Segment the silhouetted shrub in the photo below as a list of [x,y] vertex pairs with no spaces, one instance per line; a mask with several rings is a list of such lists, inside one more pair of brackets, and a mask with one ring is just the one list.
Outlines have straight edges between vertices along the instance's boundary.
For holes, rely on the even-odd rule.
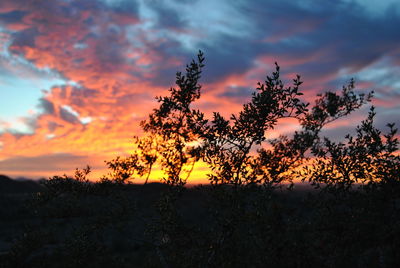
[[[91,169],[77,170],[74,177],[54,177],[42,183],[45,189],[36,195],[33,204],[35,213],[29,227],[4,258],[7,267],[111,267],[290,267],[399,267],[400,227],[399,166],[397,131],[392,123],[387,134],[383,134],[372,125],[375,114],[373,107],[367,118],[357,127],[355,136],[346,135],[345,141],[335,142],[326,137],[321,137],[321,130],[328,124],[351,113],[370,101],[372,94],[357,94],[353,80],[339,92],[329,92],[319,95],[312,106],[302,101],[301,81],[298,75],[291,86],[285,86],[280,77],[280,69],[277,64],[275,72],[257,87],[250,100],[239,113],[227,119],[217,112],[208,120],[201,111],[190,108],[192,103],[200,97],[201,86],[199,81],[204,63],[204,55],[200,52],[197,59],[187,66],[185,74],[177,73],[176,80],[177,88],[170,88],[169,96],[156,98],[160,104],[141,125],[146,135],[134,139],[135,153],[127,157],[120,157],[107,162],[111,172],[98,182],[90,182],[86,177]],[[202,161],[210,167],[209,185],[188,188],[184,187],[197,161]],[[267,141],[267,131],[279,126],[278,120],[289,117],[297,119],[301,128],[290,135]],[[150,184],[140,186],[127,183],[136,176],[148,177],[157,162],[166,175],[161,180],[166,185]],[[315,188],[298,189],[299,184],[293,184],[294,179],[310,182]]]

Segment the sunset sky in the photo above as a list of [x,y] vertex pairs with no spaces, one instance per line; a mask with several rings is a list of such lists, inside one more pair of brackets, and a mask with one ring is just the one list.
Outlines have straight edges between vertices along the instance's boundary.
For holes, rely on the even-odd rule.
[[[141,135],[139,124],[157,104],[154,97],[167,94],[168,87],[174,86],[175,72],[181,70],[201,49],[207,58],[202,80],[202,97],[195,106],[207,113],[220,110],[224,115],[237,112],[259,82],[273,70],[275,60],[279,63],[284,77],[289,83],[296,73],[301,75],[306,99],[311,102],[317,93],[329,90],[340,90],[351,78],[355,78],[357,88],[361,92],[376,91],[373,103],[377,108],[377,125],[384,130],[387,122],[400,123],[400,2],[396,0],[346,0],[328,1],[306,0],[49,0],[0,0],[0,173],[15,177],[21,176],[36,178],[70,173],[77,167],[82,168],[89,164],[95,170],[94,177],[106,171],[104,161],[126,154],[131,150],[132,135]],[[325,135],[341,137],[348,133],[366,116],[367,106],[360,111],[331,125]],[[270,137],[293,131],[298,126],[284,121]],[[200,182],[205,175],[197,170],[193,179]]]

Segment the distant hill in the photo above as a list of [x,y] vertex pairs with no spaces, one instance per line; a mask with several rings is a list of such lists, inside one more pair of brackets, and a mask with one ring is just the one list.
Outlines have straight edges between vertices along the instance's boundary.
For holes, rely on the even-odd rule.
[[44,188],[38,183],[34,181],[30,180],[14,180],[4,175],[0,175],[0,194],[4,194],[25,193],[31,193],[40,191]]

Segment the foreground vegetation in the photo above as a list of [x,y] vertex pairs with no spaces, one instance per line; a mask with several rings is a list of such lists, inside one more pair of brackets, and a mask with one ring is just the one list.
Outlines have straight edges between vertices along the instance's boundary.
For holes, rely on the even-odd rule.
[[8,248],[0,257],[1,267],[303,267],[399,267],[400,261],[397,251],[400,246],[400,199],[398,194],[392,195],[380,190],[364,191],[349,191],[345,193],[335,194],[317,190],[295,188],[291,191],[270,190],[258,187],[201,186],[192,188],[178,188],[161,184],[133,185],[108,185],[97,183],[93,184],[66,180],[63,189],[54,193],[52,187],[36,195],[34,199],[28,196],[1,196],[1,241],[8,243]]
[[[192,103],[200,97],[199,81],[204,60],[201,51],[197,60],[187,66],[185,76],[178,72],[176,79],[177,88],[170,88],[170,96],[157,98],[160,104],[141,124],[146,135],[134,139],[135,153],[127,157],[120,157],[108,162],[110,173],[94,184],[86,179],[91,169],[77,170],[74,177],[55,177],[42,181],[43,190],[31,196],[2,195],[2,226],[11,231],[2,233],[10,245],[0,256],[3,267],[262,267],[400,267],[400,259],[396,251],[400,246],[400,162],[395,124],[388,124],[387,134],[373,127],[375,112],[372,106],[366,119],[357,127],[355,136],[347,135],[343,142],[335,142],[319,134],[327,124],[346,116],[371,100],[372,93],[364,95],[356,92],[353,80],[339,92],[327,92],[318,96],[312,107],[301,100],[300,77],[294,78],[292,86],[286,87],[280,79],[279,66],[255,91],[240,113],[227,119],[217,112],[208,120],[201,111],[192,108]],[[205,162],[211,170],[209,177],[210,185],[184,188],[197,161]],[[297,119],[302,130],[268,141],[266,133],[279,125],[279,120],[290,117]],[[129,182],[137,176],[148,178],[156,163],[164,170],[163,184],[134,185]],[[293,184],[296,178],[304,183]]]

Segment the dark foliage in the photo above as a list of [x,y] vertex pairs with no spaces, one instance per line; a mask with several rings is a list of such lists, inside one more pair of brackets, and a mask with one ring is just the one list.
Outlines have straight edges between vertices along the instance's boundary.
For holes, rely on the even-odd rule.
[[[11,196],[3,196],[3,204],[16,202],[24,213],[26,224],[16,229],[14,239],[6,252],[0,252],[1,267],[254,267],[400,267],[400,260],[397,251],[400,246],[400,177],[397,132],[394,124],[388,124],[389,132],[383,133],[373,126],[375,111],[371,109],[366,119],[357,127],[355,136],[346,135],[344,141],[336,142],[320,134],[324,126],[348,115],[370,101],[372,94],[357,94],[353,80],[339,92],[327,92],[318,96],[313,105],[303,102],[300,76],[295,77],[291,86],[285,86],[281,79],[279,66],[257,88],[239,113],[227,119],[217,112],[208,120],[201,111],[192,108],[192,103],[201,97],[199,80],[204,63],[204,55],[200,52],[197,59],[187,66],[185,74],[177,73],[176,80],[177,87],[169,89],[169,96],[157,98],[159,105],[141,125],[145,133],[143,137],[134,137],[135,153],[127,157],[120,157],[107,163],[111,172],[95,183],[86,180],[90,169],[77,170],[74,177],[54,177],[42,183],[44,190],[29,198],[13,200]],[[192,188],[184,187],[197,161],[205,162],[210,168],[209,185]],[[279,120],[290,117],[297,119],[301,129],[290,135],[267,141],[267,133],[279,125]],[[152,169],[158,162],[165,174],[161,184],[147,184]],[[128,183],[136,176],[146,177],[145,185],[135,185]],[[8,217],[6,225],[21,219],[5,210],[0,212]],[[292,182],[298,178],[303,184]]]

